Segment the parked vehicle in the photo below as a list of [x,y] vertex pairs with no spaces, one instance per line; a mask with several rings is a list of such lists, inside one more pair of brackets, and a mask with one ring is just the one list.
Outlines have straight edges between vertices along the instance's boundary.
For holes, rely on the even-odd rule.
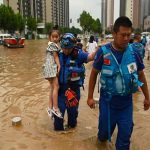
[[3,45],[5,37],[6,38],[10,38],[12,36],[9,34],[0,34],[0,45]]
[[106,37],[104,38],[108,39],[112,39],[113,38],[112,34],[108,34],[104,36]]
[[4,38],[4,46],[6,46],[10,48],[23,48],[24,46],[24,44],[25,38],[13,37],[9,37],[11,38]]

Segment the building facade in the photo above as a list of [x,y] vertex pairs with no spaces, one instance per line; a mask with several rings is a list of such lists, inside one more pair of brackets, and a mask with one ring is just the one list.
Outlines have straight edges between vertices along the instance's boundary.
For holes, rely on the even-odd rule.
[[148,16],[144,19],[144,31],[150,30],[150,15]]
[[114,0],[107,0],[107,23],[106,21],[107,25],[106,24],[107,28],[111,28],[112,24],[113,26],[114,18]]
[[135,0],[137,1],[134,0],[133,3],[133,18],[132,23],[133,21],[133,27],[134,29],[141,28],[140,19],[141,19],[140,16],[141,8],[140,4],[140,0]]
[[107,0],[101,0],[101,21],[103,30],[104,32],[107,27]]
[[125,16],[126,4],[126,0],[120,0],[120,16]]
[[20,13],[24,18],[28,18],[30,16],[36,19],[38,21],[36,22],[47,23],[53,23],[55,26],[56,24],[62,27],[69,27],[69,0],[3,0],[3,4],[8,5],[13,9],[15,13]]
[[150,15],[150,0],[140,0],[141,9],[140,16],[140,23],[143,28],[144,29],[143,23],[144,25],[144,19],[148,16]]
[[119,16],[127,16],[131,20],[133,24],[133,28],[137,29],[138,28],[143,29],[144,22],[144,18],[145,18],[150,15],[150,0],[101,0],[101,20],[103,29],[109,28]]

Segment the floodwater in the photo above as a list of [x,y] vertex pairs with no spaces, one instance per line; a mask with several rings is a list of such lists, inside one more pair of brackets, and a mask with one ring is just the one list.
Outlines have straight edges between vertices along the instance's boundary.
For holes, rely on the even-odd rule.
[[[44,61],[45,54],[45,50],[47,45],[47,40],[31,40],[25,42],[25,48],[17,49],[11,49],[1,46],[0,47],[0,150],[100,150],[115,150],[114,146],[116,138],[116,130],[112,138],[112,142],[110,143],[99,144],[97,141],[98,108],[97,106],[93,111],[87,106],[86,102],[87,96],[88,79],[90,73],[91,63],[86,65],[86,73],[85,90],[81,90],[81,98],[79,110],[78,125],[75,129],[67,131],[61,132],[55,132],[53,129],[53,121],[49,119],[45,109],[48,105],[49,86],[47,81],[43,79],[42,72],[42,65]],[[150,111],[143,111],[143,97],[140,91],[134,97],[134,129],[131,141],[131,150],[150,150],[150,141],[149,143],[150,135]],[[150,79],[148,78],[150,73],[150,60],[149,62],[145,59],[145,64],[146,68],[145,71],[148,83],[150,86]],[[22,124],[18,126],[12,126],[12,118],[18,116],[22,118]],[[97,99],[98,93],[97,86],[94,94]],[[64,125],[66,122],[66,115],[65,117]]]

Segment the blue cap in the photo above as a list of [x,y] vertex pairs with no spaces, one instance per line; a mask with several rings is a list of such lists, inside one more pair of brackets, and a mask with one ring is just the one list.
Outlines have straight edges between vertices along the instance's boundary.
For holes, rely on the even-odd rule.
[[61,48],[73,48],[75,45],[75,38],[73,34],[71,33],[67,33],[62,36],[64,37],[62,37],[60,42]]

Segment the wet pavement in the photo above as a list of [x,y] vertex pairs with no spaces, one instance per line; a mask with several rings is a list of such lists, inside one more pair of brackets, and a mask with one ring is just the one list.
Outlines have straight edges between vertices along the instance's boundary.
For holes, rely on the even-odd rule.
[[[43,79],[42,72],[42,65],[44,61],[45,54],[45,50],[47,45],[47,40],[31,40],[29,41],[25,41],[25,48],[11,49],[1,46],[0,47],[0,134],[0,150],[50,150],[48,149],[57,150],[103,150],[114,150],[114,142],[116,138],[116,132],[112,138],[112,142],[110,143],[99,144],[97,141],[98,108],[92,110],[87,106],[86,102],[87,96],[88,80],[92,63],[86,64],[86,73],[85,90],[81,90],[81,98],[79,110],[78,125],[76,129],[63,132],[57,132],[53,131],[53,121],[49,119],[45,109],[48,105],[48,96],[49,86],[47,81]],[[150,144],[149,139],[150,127],[149,123],[150,121],[150,111],[143,111],[143,97],[140,91],[134,97],[134,129],[131,141],[131,150],[150,150]],[[148,83],[150,86],[150,81],[149,77],[150,71],[150,61],[145,60],[145,71]],[[19,115],[22,119],[22,124],[19,126],[12,126],[12,122],[11,119]],[[98,91],[96,86],[94,97],[98,98]],[[65,120],[64,125],[66,121],[66,115]]]

